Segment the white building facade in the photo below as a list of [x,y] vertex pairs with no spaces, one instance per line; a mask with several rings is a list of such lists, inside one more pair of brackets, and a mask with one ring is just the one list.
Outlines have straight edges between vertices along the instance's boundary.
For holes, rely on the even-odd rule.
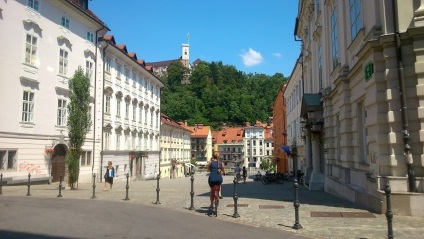
[[64,158],[68,149],[68,135],[66,123],[67,107],[69,100],[69,90],[68,83],[79,66],[85,70],[91,79],[92,111],[92,126],[86,137],[80,162],[80,182],[91,180],[91,176],[99,161],[99,150],[101,129],[93,126],[101,121],[96,115],[94,109],[101,105],[101,95],[98,90],[103,87],[96,83],[97,72],[101,71],[102,61],[96,46],[98,37],[103,35],[110,29],[87,9],[87,1],[63,1],[17,0],[19,1],[0,1],[1,16],[0,21],[0,31],[7,34],[0,39],[1,52],[0,59],[0,96],[2,117],[0,117],[0,171],[3,175],[3,180],[9,183],[18,182],[31,176],[32,180],[49,180],[58,181],[61,173],[66,181],[66,172]]
[[190,174],[194,171],[194,165],[191,164],[191,143],[190,136],[192,132],[182,125],[163,114],[161,114],[160,145],[161,149],[160,162],[161,178],[180,178]]
[[244,144],[245,154],[244,152],[245,157],[243,165],[247,165],[250,168],[259,168],[260,165],[265,155],[265,132],[264,128],[260,122],[252,126],[248,123],[244,129]]
[[103,74],[104,88],[102,114],[103,139],[101,159],[100,175],[103,175],[106,165],[111,160],[115,168],[117,179],[121,178],[125,178],[127,173],[133,179],[153,179],[160,172],[160,92],[164,85],[157,77],[153,75],[151,70],[146,68],[144,61],[137,59],[136,53],[128,52],[125,45],[116,44],[115,39],[112,35],[106,35],[101,42],[102,56],[104,60],[104,70]]
[[391,185],[392,209],[395,214],[419,216],[424,216],[424,207],[422,203],[424,190],[423,129],[422,99],[424,95],[422,88],[423,77],[422,50],[424,31],[424,0],[380,1],[300,0],[295,33],[302,41],[302,52],[304,93],[300,115],[305,123],[307,160],[312,162],[306,166],[310,169],[310,182],[316,181],[314,189],[322,189],[362,205],[376,212],[383,213],[385,200],[384,190],[386,183]]

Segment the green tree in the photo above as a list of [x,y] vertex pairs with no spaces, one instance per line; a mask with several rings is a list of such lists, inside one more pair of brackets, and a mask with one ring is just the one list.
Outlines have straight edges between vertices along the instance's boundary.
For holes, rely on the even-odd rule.
[[71,189],[75,189],[75,184],[78,180],[79,172],[79,161],[82,150],[81,148],[84,143],[86,134],[87,134],[91,126],[91,118],[89,105],[90,103],[90,79],[84,72],[80,66],[69,81],[70,99],[68,106],[68,119],[67,123],[69,138],[69,144],[70,150],[66,156],[66,162],[68,169],[68,183]]

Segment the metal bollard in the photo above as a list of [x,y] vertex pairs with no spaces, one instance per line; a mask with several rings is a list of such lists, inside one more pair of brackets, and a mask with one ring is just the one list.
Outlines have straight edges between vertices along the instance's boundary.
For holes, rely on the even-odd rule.
[[393,231],[392,223],[393,215],[391,208],[391,203],[390,198],[391,190],[390,185],[388,182],[385,186],[386,200],[386,215],[388,230],[388,237],[386,237],[390,239],[394,238]]
[[29,172],[28,177],[28,189],[26,197],[27,196],[31,196],[30,192],[30,188],[31,184],[30,183],[30,178],[31,176]]
[[237,218],[240,217],[240,216],[237,209],[237,199],[238,201],[237,188],[236,190],[238,182],[238,181],[236,177],[235,176],[233,181],[234,185],[234,197],[233,195],[234,203],[234,214],[232,216],[233,218]]
[[1,172],[0,177],[0,195],[4,194],[2,192],[2,187],[3,183],[2,178],[3,178],[3,174]]
[[191,204],[189,210],[195,210],[194,203],[194,189],[193,187],[194,177],[192,173],[191,178],[191,189],[190,193],[191,197]]
[[60,174],[60,178],[59,187],[59,193],[57,197],[62,197],[61,193],[62,187],[62,180],[63,176],[61,172]]
[[156,190],[157,194],[157,199],[155,203],[156,205],[161,204],[159,200],[159,191],[160,193],[159,182],[161,173],[160,171],[157,177],[157,186]]
[[94,172],[93,177],[93,185],[92,186],[93,190],[93,194],[91,198],[91,199],[95,199],[96,198],[95,193],[96,183],[95,179],[96,181],[96,175]]
[[297,230],[303,228],[300,224],[299,221],[299,210],[300,204],[298,200],[298,189],[299,183],[298,185],[297,179],[294,179],[294,183],[295,197],[294,201],[295,215],[295,223],[292,228]]
[[123,200],[130,200],[128,196],[128,192],[129,186],[128,182],[129,178],[129,174],[127,172],[126,177],[126,198]]

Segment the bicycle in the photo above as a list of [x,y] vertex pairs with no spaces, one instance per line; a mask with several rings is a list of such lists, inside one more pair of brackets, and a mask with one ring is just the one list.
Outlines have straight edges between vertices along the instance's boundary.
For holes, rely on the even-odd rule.
[[214,185],[212,188],[212,189],[214,193],[214,199],[213,204],[214,202],[213,215],[214,213],[215,217],[217,217],[219,201],[219,196],[220,186],[218,185]]

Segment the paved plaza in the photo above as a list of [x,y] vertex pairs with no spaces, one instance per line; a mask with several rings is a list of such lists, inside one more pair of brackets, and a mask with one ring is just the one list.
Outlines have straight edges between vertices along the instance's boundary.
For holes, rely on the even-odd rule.
[[[264,185],[260,182],[254,182],[251,175],[245,184],[241,183],[236,185],[239,199],[237,211],[240,217],[234,219],[234,191],[233,176],[224,176],[223,190],[223,198],[220,202],[218,217],[211,217],[210,220],[220,220],[238,223],[255,227],[260,227],[293,232],[298,235],[315,238],[387,238],[387,221],[384,214],[374,214],[357,207],[348,201],[336,197],[321,191],[310,191],[303,186],[299,186],[299,223],[304,228],[297,230],[291,229],[295,222],[295,212],[293,204],[294,194],[293,182]],[[207,182],[207,177],[204,173],[194,175],[193,186],[194,190],[193,203],[194,209],[190,211],[191,201],[191,178],[165,179],[160,179],[159,204],[155,204],[157,200],[157,180],[143,181],[129,181],[128,200],[123,200],[127,197],[126,190],[126,181],[115,181],[113,189],[109,191],[103,191],[103,183],[97,183],[95,189],[96,198],[92,199],[93,191],[92,184],[79,184],[77,190],[66,189],[61,191],[62,198],[57,198],[59,192],[57,183],[48,185],[31,185],[30,190],[31,197],[44,198],[56,198],[60,200],[64,198],[89,200],[106,200],[131,204],[140,204],[183,212],[195,216],[208,218],[209,196],[209,188]],[[394,238],[417,239],[424,235],[424,218],[420,217],[399,216],[395,215],[393,219]],[[25,184],[21,186],[4,186],[0,200],[9,196],[20,196],[27,197],[28,188]]]

